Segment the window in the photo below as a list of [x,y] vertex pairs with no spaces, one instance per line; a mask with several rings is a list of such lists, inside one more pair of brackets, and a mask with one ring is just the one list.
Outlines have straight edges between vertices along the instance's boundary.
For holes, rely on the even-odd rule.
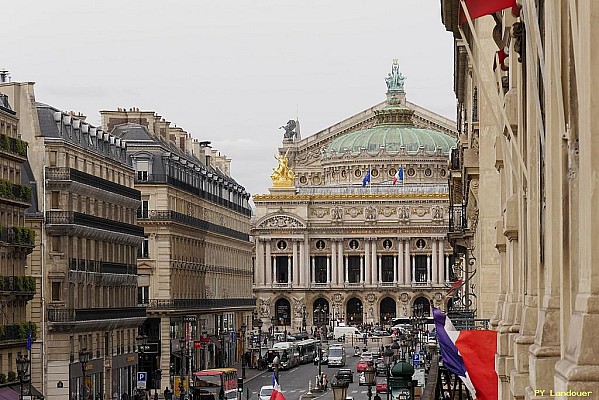
[[327,283],[327,264],[326,266],[327,257],[325,256],[316,256],[315,259],[315,283]]
[[138,304],[148,304],[149,302],[149,286],[139,286],[138,289]]
[[57,160],[57,152],[55,151],[51,151],[49,155],[49,165],[52,166],[56,166]]
[[288,266],[288,256],[276,256],[276,283],[289,283]]
[[53,209],[58,209],[59,207],[59,191],[52,191],[51,194],[51,203],[50,207]]
[[145,236],[143,241],[142,241],[141,245],[138,249],[138,258],[149,258],[149,237]]
[[148,218],[148,214],[149,202],[148,200],[142,200],[142,204],[137,213],[137,218]]
[[348,259],[348,277],[349,283],[360,283],[360,256],[349,256]]
[[148,160],[139,160],[137,161],[136,162],[136,172],[137,180],[140,181],[148,181],[148,180],[150,165]]
[[56,281],[51,283],[51,297],[52,301],[61,301],[61,282],[56,282]]

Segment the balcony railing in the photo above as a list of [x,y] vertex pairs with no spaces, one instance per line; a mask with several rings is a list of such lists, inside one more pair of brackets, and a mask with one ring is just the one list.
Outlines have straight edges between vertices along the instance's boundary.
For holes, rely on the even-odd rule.
[[62,167],[46,167],[46,178],[50,180],[70,180],[100,189],[105,191],[114,193],[137,200],[141,200],[141,192],[135,189],[107,180],[72,168]]
[[136,318],[142,318],[146,317],[146,307],[126,307],[124,308],[90,308],[84,309],[60,308],[48,309],[48,321],[57,323],[66,322],[78,322],[102,320],[113,319]]
[[84,259],[71,258],[69,261],[69,269],[75,271],[81,271],[105,273],[118,274],[137,274],[137,266],[134,264],[119,263]]
[[18,226],[12,227],[4,227],[0,228],[0,242],[12,244],[19,244],[23,245],[32,246],[35,244],[35,233],[32,229]]
[[460,162],[460,156],[459,149],[455,148],[451,149],[450,162],[450,166],[452,171],[458,171],[461,169]]
[[256,299],[252,298],[238,298],[236,299],[150,299],[148,303],[148,309],[173,309],[192,308],[207,309],[229,307],[256,307]]
[[449,218],[449,233],[463,232],[467,228],[466,215],[465,211],[466,205],[462,204],[454,205],[450,203]]
[[27,203],[31,202],[32,191],[30,187],[25,185],[17,184],[5,179],[0,178],[0,197],[21,202]]
[[185,191],[198,197],[219,205],[223,206],[247,216],[251,216],[251,210],[247,208],[204,190],[185,182],[164,174],[147,174],[149,175],[144,175],[142,179],[136,176],[135,183],[144,184],[167,184]]
[[15,292],[35,293],[36,289],[36,283],[34,278],[30,276],[0,276],[0,292],[4,291]]
[[144,231],[142,227],[113,220],[71,211],[46,211],[46,224],[71,224],[84,226],[136,236],[144,237]]
[[242,232],[206,221],[201,219],[190,216],[173,211],[167,210],[151,210],[148,212],[138,212],[138,221],[149,220],[163,221],[166,220],[185,224],[192,227],[204,230],[238,239],[248,241],[250,236],[246,233]]
[[35,340],[37,335],[37,326],[33,323],[20,323],[18,324],[0,325],[0,342],[5,341],[12,341],[27,340],[29,335],[29,331],[31,330],[32,339]]
[[28,143],[20,139],[10,137],[0,133],[0,150],[6,151],[18,155],[22,157],[27,157],[27,151]]

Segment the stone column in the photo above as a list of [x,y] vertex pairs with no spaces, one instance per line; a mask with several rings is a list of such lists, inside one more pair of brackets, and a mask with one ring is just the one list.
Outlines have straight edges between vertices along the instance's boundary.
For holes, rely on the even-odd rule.
[[288,272],[287,283],[291,284],[292,282],[293,284],[293,271],[294,273],[292,266],[292,257],[290,254],[288,257],[288,262],[287,266]]
[[349,281],[349,272],[348,261],[348,257],[349,256],[345,255],[344,262],[344,267],[345,281],[346,285]]
[[377,267],[377,240],[375,237],[371,242],[372,249],[371,252],[371,277],[370,284],[374,284],[381,281],[380,268],[380,259],[379,261],[378,270],[379,274],[378,281],[375,276],[375,272]]
[[412,254],[411,257],[411,265],[412,277],[412,281],[413,283],[416,282],[415,265],[415,255]]
[[330,283],[335,286],[338,282],[338,275],[337,254],[337,250],[336,246],[337,244],[335,239],[332,239],[330,243],[331,243],[331,272]]
[[313,284],[315,283],[315,256],[311,256],[311,272],[310,283]]
[[397,263],[398,257],[394,256],[393,257],[393,281],[394,285],[397,285],[397,271],[398,273],[397,266],[398,268]]
[[412,274],[410,277],[411,271],[411,264],[410,247],[410,243],[409,239],[404,242],[405,253],[404,254],[404,262],[405,260],[404,271],[406,272],[406,276],[404,278],[404,284],[408,284],[410,282],[414,282],[414,277]]
[[431,280],[433,284],[437,284],[438,282],[438,275],[437,271],[438,265],[438,240],[435,238],[433,238],[432,247],[432,276],[430,280]]
[[256,240],[256,258],[255,262],[256,266],[255,281],[256,286],[261,286],[265,284],[264,267],[265,263],[264,258],[264,241],[258,237]]
[[379,286],[383,281],[382,272],[382,257],[380,254],[378,257],[378,282]]
[[340,284],[345,281],[347,281],[345,278],[344,250],[343,243],[344,245],[343,239],[340,239],[338,243],[337,242],[338,260],[337,258],[338,267],[337,265],[338,271],[338,279],[337,283]]
[[304,271],[304,284],[306,288],[310,286],[310,269],[311,271],[310,264],[310,246],[308,237],[307,236],[304,240],[304,247],[305,257],[304,255],[305,264],[303,265]]
[[398,262],[397,268],[398,282],[399,285],[404,285],[405,283],[405,274],[404,267],[405,269],[404,256],[404,244],[403,239],[399,239],[398,242],[398,254],[397,258]]
[[327,283],[329,283],[330,285],[331,279],[331,259],[329,255],[327,255],[326,258],[327,279]]
[[298,243],[296,239],[292,239],[292,267],[293,277],[292,282],[294,286],[299,286],[299,269],[297,252],[298,250]]
[[[364,239],[364,266],[365,270],[362,276],[362,269],[363,265],[360,266],[361,272],[361,281],[368,285],[372,284],[371,258],[370,257],[370,239]],[[362,255],[361,258],[362,261]]]
[[445,269],[447,272],[445,277],[445,281],[448,282],[449,280],[450,274],[449,270],[450,266],[449,259],[449,255],[445,255]]
[[360,257],[360,282],[364,282],[365,277],[364,270],[364,257],[362,254]]
[[277,262],[277,258],[276,256],[272,256],[273,262],[273,283],[278,283],[278,271]]
[[438,255],[439,255],[438,259],[439,267],[439,277],[438,282],[441,283],[445,282],[446,278],[446,269],[444,261],[445,261],[444,252],[444,240],[441,238],[439,241]]
[[272,285],[273,281],[273,270],[271,252],[271,244],[270,240],[266,240],[262,243],[265,247],[266,253],[265,257],[266,263],[266,277],[265,284],[269,286]]
[[299,264],[297,273],[298,273],[299,282],[299,286],[304,287],[306,286],[305,273],[306,267],[305,250],[304,243],[303,241],[299,241]]
[[426,257],[427,263],[427,281],[430,285],[431,281],[431,260],[431,255],[427,255]]

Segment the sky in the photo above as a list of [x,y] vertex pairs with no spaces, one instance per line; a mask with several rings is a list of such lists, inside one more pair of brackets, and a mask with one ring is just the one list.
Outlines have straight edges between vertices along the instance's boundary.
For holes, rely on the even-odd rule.
[[0,67],[10,71],[12,81],[35,81],[36,100],[66,111],[83,112],[92,124],[100,124],[99,111],[133,107],[155,112],[198,139],[211,141],[213,147],[232,160],[232,176],[252,194],[268,193],[275,154],[282,141],[284,131],[278,129],[290,119],[299,118],[302,138],[311,135],[384,100],[386,87],[384,79],[390,71],[393,59],[399,59],[401,71],[406,77],[405,86],[407,100],[455,120],[455,96],[453,92],[453,53],[452,36],[441,24],[440,0],[315,1],[267,0],[102,0],[57,0],[51,1],[21,0],[3,3],[1,14],[3,41],[0,47]]

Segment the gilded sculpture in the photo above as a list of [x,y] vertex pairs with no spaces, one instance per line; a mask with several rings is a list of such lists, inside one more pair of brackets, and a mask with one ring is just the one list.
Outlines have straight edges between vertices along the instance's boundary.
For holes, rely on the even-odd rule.
[[287,157],[287,151],[285,154],[281,154],[276,158],[278,162],[277,167],[273,169],[273,173],[271,175],[272,182],[274,187],[292,187],[294,183],[295,174],[289,166],[289,161]]

